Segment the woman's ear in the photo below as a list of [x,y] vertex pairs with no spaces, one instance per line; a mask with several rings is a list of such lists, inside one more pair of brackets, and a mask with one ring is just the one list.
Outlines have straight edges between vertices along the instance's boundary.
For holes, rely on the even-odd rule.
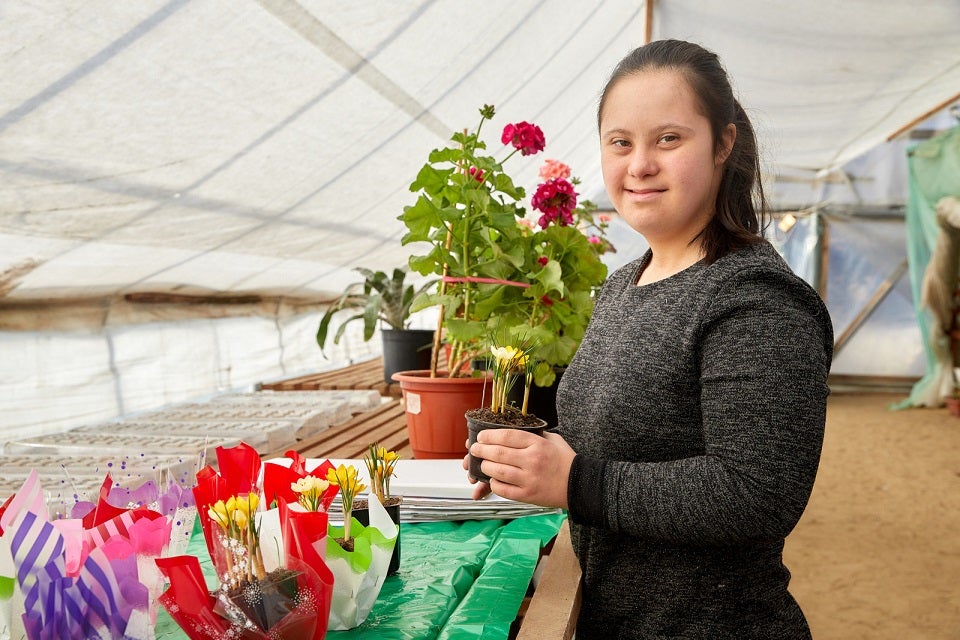
[[720,144],[717,152],[716,165],[719,166],[723,164],[729,156],[733,148],[736,138],[737,132],[735,124],[729,123],[724,129],[721,134]]

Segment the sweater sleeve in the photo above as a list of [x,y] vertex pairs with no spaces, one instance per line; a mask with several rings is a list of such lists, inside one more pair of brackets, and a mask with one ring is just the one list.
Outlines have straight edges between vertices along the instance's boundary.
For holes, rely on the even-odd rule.
[[589,486],[581,485],[571,492],[571,519],[644,538],[680,544],[739,544],[753,540],[781,540],[796,525],[807,503],[817,470],[822,443],[828,387],[826,383],[832,352],[832,329],[826,309],[814,291],[791,275],[757,268],[734,275],[709,302],[701,317],[699,341],[700,399],[704,445],[703,454],[663,462],[581,461],[574,465],[580,478],[602,489],[602,510],[586,506]]

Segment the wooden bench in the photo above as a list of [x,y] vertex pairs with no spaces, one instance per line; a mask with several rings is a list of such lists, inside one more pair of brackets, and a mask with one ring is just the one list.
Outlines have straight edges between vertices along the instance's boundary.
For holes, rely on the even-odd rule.
[[383,381],[383,365],[382,358],[376,358],[371,360],[356,363],[344,368],[314,373],[279,381],[260,383],[259,388],[264,390],[279,391],[304,390],[333,390],[372,389],[378,391],[383,396],[397,398],[401,397],[399,383]]
[[[343,424],[335,425],[312,437],[299,441],[295,448],[304,456],[310,458],[360,459],[367,453],[368,445],[376,442],[388,449],[396,451],[409,460],[413,456],[406,425],[406,420],[401,400],[393,399],[372,410],[358,414]],[[265,459],[284,456],[285,451],[277,451],[264,455]]]
[[[532,595],[525,598],[510,632],[510,640],[569,640],[573,634],[581,602],[580,569],[571,545],[568,524],[565,522],[555,539],[544,549],[538,570],[540,576]],[[413,457],[406,426],[406,419],[401,399],[393,398],[375,409],[358,414],[345,423],[333,426],[321,433],[297,443],[296,450],[308,458],[362,459],[370,443],[377,442],[409,459]],[[371,388],[367,386],[295,386],[319,384],[371,384],[371,371],[376,371],[381,379],[383,375],[369,361],[340,371],[344,381],[330,380],[336,372],[327,372],[262,386],[273,390]],[[264,459],[283,457],[285,450],[264,454]],[[314,376],[323,376],[321,382]]]

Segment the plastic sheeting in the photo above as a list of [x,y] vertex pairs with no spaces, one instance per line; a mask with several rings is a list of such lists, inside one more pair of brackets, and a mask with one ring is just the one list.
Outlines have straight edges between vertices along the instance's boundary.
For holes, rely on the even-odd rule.
[[824,211],[800,217],[786,234],[779,233],[774,242],[794,271],[817,289],[825,284],[823,295],[830,314],[837,344],[831,369],[831,374],[874,377],[919,377],[924,369],[924,353],[913,309],[911,284],[906,275],[905,223],[903,218],[895,215],[846,214],[828,209]]
[[[377,601],[365,622],[354,630],[327,633],[329,640],[377,639],[386,640],[505,640],[527,590],[543,546],[557,534],[566,515],[556,514],[525,517],[507,521],[497,520],[401,524],[403,552],[399,573],[386,579]],[[195,534],[186,552],[201,557],[201,566],[210,586],[216,583],[202,534]],[[165,612],[161,612],[157,623],[157,638],[173,640],[186,637]]]
[[364,343],[360,324],[352,325],[339,345],[328,348],[326,360],[314,340],[320,313],[307,313],[273,318],[251,317],[197,319],[106,327],[103,331],[0,332],[0,434],[6,442],[20,437],[53,433],[184,402],[201,400],[231,391],[251,391],[259,383],[340,367],[351,361],[368,359],[379,354],[379,335]]
[[[66,0],[58,3],[0,2],[0,264],[0,436],[39,434],[334,366],[379,350],[369,342],[324,362],[313,341],[316,317],[283,305],[326,301],[356,279],[353,267],[390,268],[407,262],[398,215],[413,199],[407,188],[429,152],[460,128],[473,126],[482,103],[496,104],[497,116],[488,131],[494,156],[498,131],[505,123],[527,120],[542,126],[548,145],[543,155],[516,159],[515,181],[531,190],[544,157],[563,160],[581,180],[580,193],[597,201],[604,196],[597,149],[595,112],[598,93],[614,64],[644,39],[647,3],[641,0],[497,2],[490,11],[457,0],[381,0],[347,3],[330,0],[147,0],[132,2]],[[950,101],[960,85],[960,4],[953,0],[877,4],[871,0],[793,3],[758,0],[673,0],[653,4],[652,37],[694,39],[719,53],[757,127],[768,174],[796,180],[825,179],[923,114]],[[793,204],[815,204],[832,193],[772,190]],[[250,297],[249,311],[238,313],[210,302],[222,297]],[[169,302],[146,304],[138,296],[156,295]],[[618,260],[636,256],[624,242]]]
[[[515,181],[532,189],[543,156],[563,160],[582,179],[581,192],[594,199],[603,194],[597,150],[595,112],[598,93],[617,60],[644,40],[647,3],[641,0],[496,2],[488,11],[458,0],[382,0],[348,3],[329,0],[141,0],[71,0],[55,3],[6,2],[0,5],[0,79],[0,290],[10,302],[162,291],[201,295],[244,292],[312,299],[340,291],[354,276],[351,267],[386,268],[406,262],[398,213],[413,200],[407,188],[430,150],[477,120],[476,109],[488,102],[499,111],[489,130],[493,139],[505,123],[526,120],[539,124],[548,139],[545,155],[517,160]],[[790,169],[812,177],[845,164],[952,96],[960,85],[960,4],[953,0],[802,2],[672,0],[653,4],[652,37],[694,39],[719,53],[759,131],[771,175]]]
[[960,197],[960,125],[917,146],[909,154],[910,182],[909,201],[907,211],[908,237],[908,249],[910,257],[910,276],[913,287],[915,308],[927,358],[926,374],[914,386],[908,399],[904,401],[903,406],[940,406],[944,395],[950,392],[952,385],[952,372],[941,354],[949,353],[949,345],[942,342],[947,338],[940,333],[939,344],[935,340],[931,325],[937,321],[924,307],[921,300],[922,282],[940,231],[936,218],[936,206],[941,199],[949,196]]

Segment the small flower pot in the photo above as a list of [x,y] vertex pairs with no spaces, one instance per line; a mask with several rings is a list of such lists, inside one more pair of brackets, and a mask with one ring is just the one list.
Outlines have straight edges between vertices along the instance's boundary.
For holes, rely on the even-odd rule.
[[281,568],[272,572],[262,579],[243,583],[227,593],[228,598],[262,631],[268,631],[296,608],[298,589],[297,581],[299,573]]
[[960,398],[952,397],[948,397],[944,399],[947,407],[951,415],[955,416],[960,417]]
[[[477,435],[482,431],[489,429],[515,429],[529,432],[542,437],[547,425],[546,421],[529,414],[520,418],[519,412],[504,415],[516,416],[522,422],[515,424],[503,422],[493,422],[484,418],[490,413],[488,409],[473,409],[465,413],[468,429],[468,445],[474,444],[477,440]],[[469,461],[469,475],[478,481],[489,482],[491,478],[483,473],[480,468],[483,460],[468,453]]]
[[[399,570],[401,557],[400,544],[400,506],[402,502],[402,496],[392,496],[384,505],[385,510],[391,519],[398,528],[396,541],[388,569],[387,575],[395,575]],[[358,499],[354,501],[352,517],[356,518],[358,522],[365,526],[369,526],[369,512],[367,500],[363,499]]]

